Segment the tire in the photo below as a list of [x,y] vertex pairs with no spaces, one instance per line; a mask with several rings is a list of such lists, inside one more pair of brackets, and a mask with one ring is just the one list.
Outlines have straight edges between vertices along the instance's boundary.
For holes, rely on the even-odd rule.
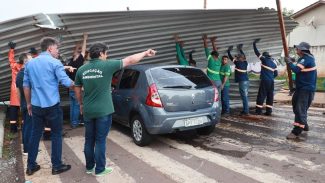
[[215,124],[207,126],[200,128],[196,129],[197,133],[200,135],[209,135],[213,132],[215,128]]
[[144,146],[149,145],[152,139],[151,135],[148,133],[144,125],[142,118],[138,115],[137,115],[133,117],[131,121],[131,126],[132,137],[135,144],[139,146]]

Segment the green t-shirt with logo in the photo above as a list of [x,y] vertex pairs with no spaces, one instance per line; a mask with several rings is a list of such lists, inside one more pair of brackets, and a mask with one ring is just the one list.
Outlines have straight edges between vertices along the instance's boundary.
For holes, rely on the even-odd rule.
[[212,55],[210,55],[209,50],[208,48],[205,48],[205,53],[208,61],[207,74],[211,81],[212,80],[221,80],[220,77],[221,58],[220,57],[216,60],[214,59]]
[[88,63],[79,68],[76,74],[75,82],[75,86],[81,86],[84,88],[83,97],[83,115],[87,118],[95,118],[102,117],[114,113],[114,108],[112,100],[111,87],[112,75],[117,71],[123,67],[123,64],[121,60],[107,60],[93,59]]
[[231,75],[231,69],[229,64],[224,64],[226,65],[222,65],[220,69],[220,76],[222,83],[225,76],[226,76],[228,77],[224,86],[230,86],[229,78]]

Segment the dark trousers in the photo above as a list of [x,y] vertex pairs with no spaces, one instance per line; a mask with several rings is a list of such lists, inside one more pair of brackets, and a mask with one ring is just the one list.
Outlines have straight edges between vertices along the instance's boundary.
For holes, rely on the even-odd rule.
[[22,136],[23,146],[23,150],[26,154],[28,152],[28,148],[31,136],[32,128],[32,116],[29,115],[26,107],[23,107],[22,110],[23,125],[22,126]]
[[222,113],[230,113],[229,97],[229,86],[224,86],[223,90],[221,92],[222,109]]
[[256,113],[262,113],[263,105],[265,99],[266,97],[266,113],[271,114],[272,112],[273,103],[274,93],[274,81],[272,80],[261,80],[260,83],[257,97],[256,102]]
[[[301,90],[296,90],[294,94],[293,93],[292,101],[293,111],[295,115],[295,123],[300,123],[298,124],[303,125],[307,126],[307,112],[314,98],[314,93],[313,91]],[[304,128],[295,125],[292,131],[293,134],[297,135],[301,134],[301,133]]]
[[62,134],[63,114],[58,102],[58,104],[54,105],[54,106],[43,108],[35,106],[32,106],[32,132],[30,142],[29,141],[27,168],[34,169],[36,165],[36,161],[38,153],[40,139],[46,123],[47,122],[49,123],[51,130],[51,142],[52,140],[51,149],[51,156],[52,168],[59,168],[62,164],[61,160],[62,152]]

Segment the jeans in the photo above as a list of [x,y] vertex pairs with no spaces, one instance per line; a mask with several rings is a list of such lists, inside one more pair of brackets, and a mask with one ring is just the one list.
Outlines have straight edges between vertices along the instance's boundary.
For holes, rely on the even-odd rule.
[[249,112],[249,108],[248,103],[249,103],[248,99],[248,95],[249,81],[240,81],[239,84],[239,90],[240,94],[243,104],[243,113],[244,113],[248,114]]
[[80,107],[80,106],[77,100],[76,99],[75,92],[72,90],[69,91],[70,103],[70,120],[71,126],[77,126],[79,125]]
[[[292,101],[293,111],[295,115],[295,122],[307,126],[307,112],[314,98],[314,93],[313,91],[301,90],[296,90],[292,98]],[[302,132],[303,128],[296,126],[295,126],[292,131],[293,134],[298,135]]]
[[221,92],[222,109],[222,113],[230,113],[229,97],[229,86],[224,86],[223,90]]
[[28,148],[31,136],[32,128],[32,116],[29,115],[27,109],[28,108],[24,108],[26,107],[22,108],[22,118],[24,122],[22,128],[22,134],[23,150],[24,152],[28,152]]
[[112,124],[112,116],[111,114],[102,117],[90,119],[84,117],[85,129],[85,140],[84,151],[86,162],[86,169],[89,170],[95,167],[96,164],[95,172],[96,174],[100,173],[105,170],[106,162],[106,139]]
[[27,168],[34,169],[37,164],[36,161],[38,153],[40,139],[45,125],[47,121],[51,130],[51,156],[52,168],[59,168],[62,164],[61,158],[62,154],[62,134],[63,114],[58,102],[58,104],[54,105],[54,106],[43,108],[35,106],[32,106],[32,131],[28,149],[28,155]]

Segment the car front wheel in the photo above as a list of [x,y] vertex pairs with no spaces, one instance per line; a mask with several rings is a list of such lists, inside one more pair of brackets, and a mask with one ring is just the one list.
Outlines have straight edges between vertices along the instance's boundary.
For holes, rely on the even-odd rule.
[[132,118],[131,125],[132,136],[134,143],[138,145],[139,146],[144,146],[148,145],[151,141],[151,136],[147,131],[145,128],[142,118],[138,115],[137,115]]

